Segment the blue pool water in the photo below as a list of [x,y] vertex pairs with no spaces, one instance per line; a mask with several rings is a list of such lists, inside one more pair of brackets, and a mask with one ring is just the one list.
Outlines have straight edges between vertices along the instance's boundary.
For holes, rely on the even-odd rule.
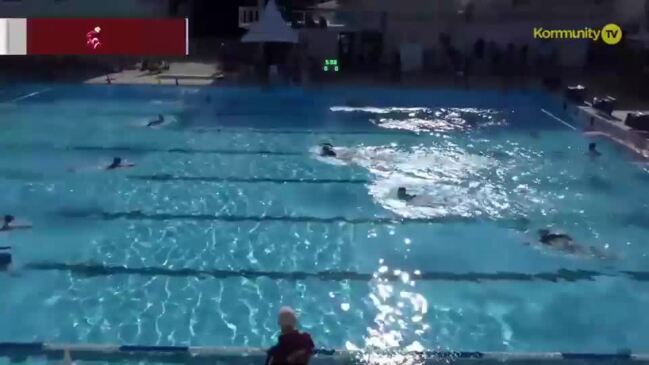
[[[4,91],[0,109],[0,213],[10,212],[34,225],[34,230],[0,233],[0,246],[13,245],[15,264],[10,273],[0,274],[0,341],[43,341],[208,346],[269,346],[277,333],[275,313],[282,304],[298,309],[302,327],[312,333],[319,347],[439,349],[489,351],[649,351],[649,261],[646,238],[649,232],[649,176],[639,160],[606,140],[597,141],[603,156],[594,160],[583,154],[589,139],[546,115],[542,108],[574,124],[550,97],[539,92],[361,89],[297,89],[195,88],[22,85],[20,93]],[[578,241],[611,257],[605,260],[552,251],[533,244],[536,230],[547,227],[568,232]],[[341,161],[315,157],[313,148],[325,140],[338,145]],[[98,169],[117,155],[137,164],[137,168],[106,172]],[[420,195],[410,205],[395,200],[398,185]],[[142,126],[160,112],[168,122],[155,130]],[[41,90],[46,91],[14,101],[19,96]]]

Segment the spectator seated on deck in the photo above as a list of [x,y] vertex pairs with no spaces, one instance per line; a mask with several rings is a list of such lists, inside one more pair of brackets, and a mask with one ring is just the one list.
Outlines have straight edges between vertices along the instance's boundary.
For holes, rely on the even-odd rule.
[[141,62],[140,69],[142,71],[147,71],[149,75],[159,74],[164,71],[168,71],[170,68],[169,64],[165,60],[157,61],[153,61],[145,59]]

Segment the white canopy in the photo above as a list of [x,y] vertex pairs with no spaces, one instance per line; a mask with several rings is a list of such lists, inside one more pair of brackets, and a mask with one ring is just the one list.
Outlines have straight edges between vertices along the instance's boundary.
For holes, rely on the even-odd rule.
[[242,41],[247,43],[262,42],[294,43],[298,43],[298,33],[290,27],[283,18],[277,7],[275,0],[269,0],[258,22],[252,24],[248,32],[243,36]]
[[336,10],[340,8],[340,3],[339,5],[338,0],[328,0],[330,1],[323,2],[316,5],[311,8],[317,9],[332,10]]

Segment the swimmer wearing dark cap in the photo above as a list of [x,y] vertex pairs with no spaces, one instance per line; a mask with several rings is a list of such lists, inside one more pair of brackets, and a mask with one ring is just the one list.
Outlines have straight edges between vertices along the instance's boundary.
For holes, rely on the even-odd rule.
[[4,232],[19,229],[27,229],[32,228],[32,226],[28,224],[15,224],[15,217],[11,215],[5,215],[3,219],[3,223],[1,227],[0,228],[0,232]]
[[397,198],[402,201],[410,201],[416,197],[416,195],[410,194],[408,194],[406,188],[404,187],[399,187],[397,191]]
[[8,269],[12,262],[12,256],[10,252],[3,252],[12,248],[10,247],[0,247],[0,271],[2,271]]
[[121,157],[115,157],[112,163],[106,167],[104,168],[107,170],[112,170],[120,168],[128,168],[136,166],[134,165],[136,164],[128,163],[124,163]]
[[335,150],[334,152],[333,145],[330,143],[325,143],[321,145],[321,149],[320,154],[322,157],[335,157],[337,156]]

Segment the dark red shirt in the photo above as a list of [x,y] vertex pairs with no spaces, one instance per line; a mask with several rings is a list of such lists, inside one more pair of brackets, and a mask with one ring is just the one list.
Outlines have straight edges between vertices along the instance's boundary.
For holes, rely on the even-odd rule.
[[311,337],[308,333],[301,333],[297,331],[292,332],[280,335],[278,340],[278,344],[269,350],[269,356],[272,357],[272,365],[304,365],[307,363],[301,362],[289,363],[287,358],[296,352],[304,349],[309,355],[315,347],[314,343]]

